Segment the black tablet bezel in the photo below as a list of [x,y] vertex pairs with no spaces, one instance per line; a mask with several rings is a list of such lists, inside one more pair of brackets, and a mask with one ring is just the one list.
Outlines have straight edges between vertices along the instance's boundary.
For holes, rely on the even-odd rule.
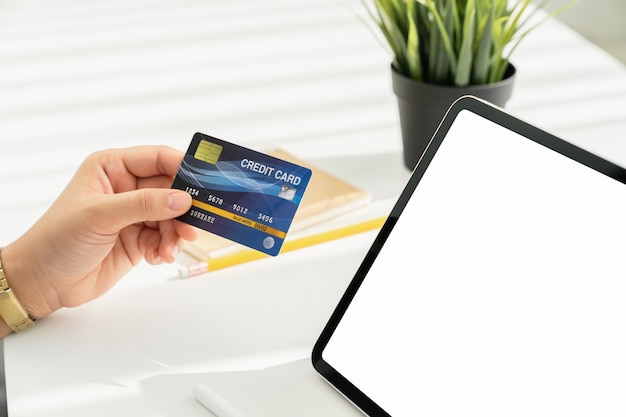
[[357,407],[370,416],[388,416],[390,415],[322,358],[325,348],[380,251],[409,200],[457,116],[464,109],[476,114],[543,146],[619,181],[626,184],[626,169],[523,121],[488,103],[471,96],[465,96],[456,101],[447,112],[422,157],[419,161],[405,187],[380,231],[315,344],[312,353],[312,363],[317,372]]

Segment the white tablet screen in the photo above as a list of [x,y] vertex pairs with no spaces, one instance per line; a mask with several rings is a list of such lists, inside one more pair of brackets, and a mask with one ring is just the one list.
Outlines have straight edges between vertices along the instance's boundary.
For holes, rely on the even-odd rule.
[[424,416],[626,416],[626,190],[624,184],[523,137],[465,109],[457,117],[324,350],[323,359],[393,417]]

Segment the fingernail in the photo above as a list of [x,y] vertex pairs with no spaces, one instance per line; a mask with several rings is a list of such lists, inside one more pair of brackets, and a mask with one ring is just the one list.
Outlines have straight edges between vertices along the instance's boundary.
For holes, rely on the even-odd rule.
[[168,195],[167,203],[170,210],[175,211],[179,211],[187,209],[189,206],[189,194],[182,192],[175,192]]
[[171,254],[175,257],[177,257],[179,255],[180,251],[181,250],[179,245],[174,245],[171,249]]

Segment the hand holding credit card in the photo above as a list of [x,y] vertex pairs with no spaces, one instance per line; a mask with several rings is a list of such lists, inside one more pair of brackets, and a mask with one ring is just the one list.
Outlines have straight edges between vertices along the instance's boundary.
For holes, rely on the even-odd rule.
[[193,197],[192,209],[177,219],[189,224],[273,256],[278,255],[312,174],[310,169],[290,162],[200,133],[195,133],[171,188],[185,190]]

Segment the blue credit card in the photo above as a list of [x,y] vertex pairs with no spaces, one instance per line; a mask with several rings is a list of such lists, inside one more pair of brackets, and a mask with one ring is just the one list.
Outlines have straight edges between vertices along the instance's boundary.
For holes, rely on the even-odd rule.
[[295,214],[303,196],[312,174],[310,169],[284,160],[200,133],[196,133],[193,138],[171,188],[185,190],[193,197],[192,209],[177,219],[194,226],[273,256],[279,253]]

